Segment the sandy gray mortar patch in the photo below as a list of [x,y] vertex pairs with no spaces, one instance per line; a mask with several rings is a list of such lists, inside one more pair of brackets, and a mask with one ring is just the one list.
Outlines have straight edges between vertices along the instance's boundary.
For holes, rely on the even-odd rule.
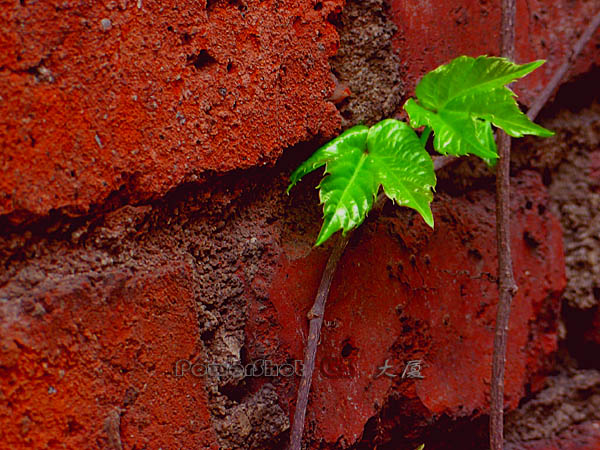
[[600,105],[597,103],[573,115],[567,111],[561,114],[560,122],[554,123],[559,131],[555,145],[562,147],[563,159],[553,172],[549,188],[552,201],[552,207],[560,218],[564,233],[566,268],[568,284],[563,298],[573,307],[583,309],[591,308],[599,304],[600,286],[600,180],[597,174],[593,174],[592,158],[600,159]]
[[505,436],[507,449],[516,449],[523,448],[524,444],[546,439],[551,439],[573,426],[587,421],[600,420],[600,372],[593,370],[573,370],[549,378],[545,389],[539,392],[535,397],[524,404],[517,410],[508,414],[505,421]]
[[350,0],[346,5],[336,25],[340,36],[340,48],[336,56],[331,59],[331,66],[339,82],[347,84],[352,94],[338,106],[343,118],[342,125],[344,129],[357,124],[372,125],[378,121],[392,116],[399,106],[403,96],[402,69],[400,58],[393,51],[391,40],[397,28],[386,15],[387,8],[383,0]]

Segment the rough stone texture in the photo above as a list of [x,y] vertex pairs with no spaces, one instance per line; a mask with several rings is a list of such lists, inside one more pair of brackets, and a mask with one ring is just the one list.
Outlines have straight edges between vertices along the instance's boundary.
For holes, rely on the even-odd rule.
[[[394,42],[400,59],[406,64],[405,85],[408,93],[412,94],[416,82],[427,72],[461,54],[476,56],[483,54],[499,55],[500,39],[501,2],[488,0],[442,1],[414,2],[402,0],[390,0],[390,18],[399,27]],[[526,62],[538,59],[546,59],[548,63],[517,85],[515,89],[524,104],[530,104],[552,76],[553,72],[560,66],[591,17],[597,13],[598,4],[594,1],[579,0],[571,1],[518,0],[516,15],[516,62]],[[596,36],[588,46],[570,75],[586,72],[594,63],[600,63],[600,54],[597,50],[600,36]]]
[[505,424],[507,449],[545,450],[564,449],[600,449],[600,372],[591,370],[583,371],[572,370],[549,378],[545,389],[508,416]]
[[109,270],[68,275],[46,274],[30,264],[31,289],[17,297],[9,295],[12,283],[0,294],[0,421],[2,425],[2,440],[4,448],[104,448],[111,449],[161,447],[218,448],[211,424],[203,380],[191,377],[177,379],[173,374],[174,360],[199,354],[195,306],[189,266],[173,265],[164,270],[144,271],[134,275],[124,270]]
[[529,443],[519,443],[515,446],[507,445],[508,450],[595,450],[600,449],[600,421],[584,421],[586,422],[571,425],[568,429],[564,430],[561,434],[552,438],[536,441]]
[[[401,209],[390,209],[385,217],[361,230],[343,258],[329,297],[308,414],[308,428],[314,441],[311,448],[348,448],[358,442],[369,419],[378,416],[387,403],[396,398],[396,412],[403,411],[396,425],[404,431],[405,440],[394,441],[400,447],[417,442],[426,425],[444,415],[456,419],[484,414],[488,402],[493,331],[497,296],[495,280],[494,196],[484,191],[473,191],[458,199],[440,195],[433,206],[437,229],[432,233],[421,220]],[[527,389],[538,389],[547,359],[556,348],[559,298],[565,283],[560,225],[547,210],[547,197],[539,176],[529,171],[515,181],[513,204],[513,254],[520,290],[514,301],[507,359],[506,406],[514,409]],[[313,301],[326,255],[309,247],[315,235],[300,229],[284,241],[280,269],[273,279],[269,297],[276,311],[277,334],[261,335],[263,341],[277,340],[299,359],[307,331],[304,318]],[[400,375],[409,360],[424,360],[423,379],[418,381],[376,375],[387,359],[392,374]],[[389,429],[371,436],[368,443],[373,448],[390,440]],[[437,448],[434,443],[428,443],[427,448]]]
[[[494,53],[499,25],[498,2],[434,3],[416,13],[408,2],[393,2],[387,11],[381,1],[354,2],[338,17],[341,0],[321,2],[267,1],[133,2],[0,2],[0,207],[5,215],[0,220],[0,424],[11,448],[54,446],[125,448],[162,447],[284,449],[299,380],[291,377],[172,377],[174,361],[184,358],[203,363],[249,364],[267,358],[278,364],[292,363],[302,355],[306,332],[306,316],[330,247],[312,249],[321,217],[312,174],[287,197],[283,194],[289,171],[340,125],[331,99],[352,120],[374,120],[398,106],[400,88],[410,91],[421,73],[460,53]],[[482,448],[487,437],[485,409],[494,314],[494,246],[491,173],[463,178],[460,164],[440,174],[434,234],[407,211],[386,207],[379,222],[362,227],[344,259],[327,312],[307,430],[311,449],[394,450],[425,441],[428,449]],[[539,176],[527,170],[516,177],[514,243],[521,290],[512,313],[507,405],[513,409],[524,396],[539,390],[557,344],[558,298],[564,279],[560,229]],[[533,42],[531,55],[521,42],[520,58],[549,57],[544,73],[522,85],[525,102],[534,95],[591,13],[594,2],[560,2],[549,5],[530,1],[527,12],[519,2],[520,36]],[[570,166],[590,159],[597,137],[597,106],[551,118],[559,137],[539,145],[528,139],[516,171],[537,169],[545,186],[551,186],[553,172],[573,146],[579,148]],[[593,448],[598,421],[591,415],[585,422],[554,421],[561,429],[552,431],[552,423],[526,444],[544,448]],[[579,343],[597,344],[598,307],[587,308],[588,321],[568,310],[562,326],[567,345],[581,366],[598,366],[598,355]],[[397,375],[408,358],[424,359],[423,381],[372,378],[387,358]],[[569,284],[594,293],[586,265],[577,270],[578,258],[572,260]],[[287,146],[315,137],[314,141],[288,149],[276,169],[251,169],[213,178],[212,173],[273,163]],[[564,379],[564,399],[578,411],[586,388]],[[336,90],[326,61],[338,47],[332,23],[339,26],[343,48],[333,64],[340,79]],[[344,83],[370,86],[345,100]],[[574,73],[594,63],[593,42]],[[383,39],[393,31],[390,15],[400,29],[392,47]],[[589,101],[598,76],[579,88]],[[580,208],[585,200],[574,193],[563,200]],[[406,67],[399,85],[395,49]],[[36,214],[45,215],[34,223],[11,226]],[[566,247],[582,245],[575,233],[565,240]],[[590,178],[582,184],[593,195],[597,190]],[[585,233],[594,225],[578,221]],[[560,404],[560,391],[550,403]]]
[[[312,241],[318,232],[320,211],[310,179],[285,197],[285,177],[269,171],[233,183],[233,177],[215,184],[211,191],[195,188],[181,189],[154,205],[124,208],[79,222],[66,218],[38,225],[35,232],[4,234],[0,246],[3,266],[10,269],[1,274],[3,356],[2,370],[11,384],[2,386],[1,410],[12,440],[22,443],[21,424],[8,418],[26,414],[36,425],[46,413],[66,422],[50,429],[40,424],[33,438],[50,443],[68,422],[72,409],[54,402],[45,410],[36,403],[38,395],[64,395],[87,416],[84,425],[72,432],[72,439],[110,439],[120,427],[123,446],[161,438],[185,442],[217,442],[221,448],[282,448],[297,388],[297,377],[188,377],[172,380],[173,364],[181,358],[212,363],[248,364],[264,358],[280,365],[301,358],[305,316],[327,255],[326,248],[312,249]],[[316,446],[340,449],[358,440],[366,423],[396,397],[420,426],[444,413],[456,418],[476,415],[484,410],[493,318],[494,280],[492,196],[482,190],[455,199],[442,196],[435,206],[438,227],[434,234],[408,212],[390,207],[378,223],[367,226],[344,259],[329,308],[318,365],[331,375],[318,374],[309,412],[309,434]],[[508,405],[516,406],[528,382],[535,386],[556,343],[557,300],[563,279],[559,228],[553,217],[537,208],[547,202],[537,175],[522,176],[514,206],[521,220],[515,223],[515,255],[524,272],[518,277],[523,288],[515,309],[511,349]],[[374,373],[387,357],[397,371],[404,360],[422,358],[426,363],[422,382],[373,379]],[[180,420],[165,414],[165,402],[177,402],[181,398],[191,421],[176,436],[159,430]],[[106,358],[98,387],[86,388],[73,373],[85,378],[91,350]],[[36,375],[17,373],[20,344],[44,350],[29,356]],[[72,342],[67,361],[45,355],[62,348]],[[123,399],[132,384],[140,394],[135,404]],[[29,383],[33,376],[41,392],[11,388]],[[154,394],[144,402],[144,383]],[[53,379],[65,364],[63,381]],[[471,381],[468,391],[463,388],[465,376]],[[208,413],[214,434],[208,434]],[[51,333],[53,322],[62,334]],[[456,260],[447,259],[447,253],[457,254]],[[58,392],[47,394],[50,385]]]
[[342,116],[342,127],[346,128],[360,123],[371,125],[384,118],[391,117],[399,106],[403,96],[403,70],[400,59],[395,53],[392,44],[392,38],[396,31],[396,26],[389,20],[387,4],[382,0],[350,0],[346,5],[337,23],[340,36],[340,49],[330,62],[338,83],[338,90],[347,88],[347,99],[338,98],[338,108]]
[[[582,309],[592,308],[600,303],[600,105],[596,104],[576,114],[565,113],[559,118],[570,124],[568,128],[562,127],[561,134],[557,140],[565,148],[563,160],[553,173],[550,188],[554,208],[560,215],[565,234],[565,246],[567,270],[569,281],[564,297],[571,306]],[[561,139],[565,133],[570,133],[571,139]]]
[[119,191],[130,201],[139,202],[162,194],[186,180],[196,180],[204,171],[226,171],[274,162],[285,148],[318,135],[331,137],[339,126],[339,116],[333,104],[326,101],[333,89],[328,60],[338,48],[337,33],[326,17],[341,7],[343,0],[297,2],[293,0],[247,1],[187,1],[37,2],[4,0],[0,4],[0,163],[0,215],[12,213],[14,221],[60,208],[71,214],[80,214],[105,201],[111,193]]
[[[102,313],[93,316],[91,333],[112,335],[96,343],[93,350],[107,354],[130,374],[136,370],[137,359],[142,357],[151,374],[135,385],[127,378],[110,374],[93,390],[78,382],[74,404],[89,415],[91,422],[73,432],[73,439],[94,439],[110,411],[95,403],[94,397],[125,391],[133,384],[140,391],[145,383],[157,391],[147,404],[140,403],[141,412],[131,408],[121,418],[121,435],[128,429],[128,420],[134,420],[136,430],[133,434],[140,449],[146,441],[161,442],[153,433],[162,426],[172,429],[160,431],[169,447],[184,446],[198,448],[217,442],[219,448],[277,448],[289,427],[288,413],[278,403],[278,396],[264,377],[258,380],[259,385],[225,376],[185,377],[173,380],[174,364],[181,359],[207,364],[234,364],[247,362],[245,345],[252,346],[243,332],[250,307],[264,301],[264,285],[273,269],[282,208],[291,201],[284,193],[284,178],[270,172],[233,183],[234,178],[224,179],[208,191],[195,188],[180,189],[160,202],[140,207],[126,206],[103,216],[95,216],[78,222],[65,217],[38,224],[34,233],[4,230],[0,237],[0,265],[10,268],[0,274],[1,323],[6,362],[0,363],[1,369],[16,370],[14,347],[28,337],[36,343],[61,348],[63,342],[91,340],[85,327],[70,326],[59,336],[49,335],[45,322],[22,318],[52,316],[54,321],[67,325],[87,318],[96,301],[107,302]],[[11,385],[2,385],[0,400],[2,427],[9,430],[19,443],[20,424],[10,419],[26,410],[42,416],[47,411],[36,406],[35,393],[25,388],[34,375],[18,372],[11,375],[11,383],[20,386],[28,397],[13,399]],[[86,349],[76,346],[68,354],[70,364],[84,375],[89,362]],[[57,308],[54,304],[62,305],[56,285],[69,292],[70,303]],[[101,283],[114,272],[118,274],[118,290]],[[121,340],[111,339],[113,333],[119,334],[122,317],[129,319]],[[71,412],[60,404],[50,411],[59,418]],[[30,357],[35,367],[44,365],[46,356],[35,354]],[[145,308],[156,308],[158,312],[138,320]],[[188,411],[176,416],[178,409],[167,406],[172,401]],[[159,274],[177,273],[160,285]],[[124,409],[120,395],[110,406]],[[148,350],[156,341],[161,343],[155,353]],[[149,282],[138,281],[143,273]],[[210,441],[200,433],[211,433]],[[118,309],[124,301],[130,307]],[[136,332],[126,333],[130,325]],[[49,441],[57,438],[50,433]]]

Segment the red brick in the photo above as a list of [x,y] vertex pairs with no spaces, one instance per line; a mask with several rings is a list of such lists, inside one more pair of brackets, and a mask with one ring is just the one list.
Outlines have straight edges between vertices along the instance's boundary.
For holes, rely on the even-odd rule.
[[82,276],[61,284],[34,299],[25,299],[23,303],[37,306],[21,308],[14,304],[2,306],[0,325],[2,339],[0,367],[0,424],[3,446],[16,449],[53,447],[60,444],[70,448],[118,448],[108,444],[119,438],[124,448],[218,448],[211,424],[203,381],[195,376],[176,378],[173,374],[175,361],[202,353],[198,344],[196,312],[189,269],[183,266],[174,266],[168,270],[132,276],[123,272],[104,273],[102,283]]
[[[350,445],[359,439],[368,419],[376,415],[391,395],[405,396],[406,409],[401,412],[422,423],[444,414],[454,418],[473,416],[487,411],[497,293],[495,280],[496,260],[494,195],[488,192],[476,191],[461,197],[440,196],[433,205],[436,227],[432,233],[418,217],[411,220],[390,217],[382,218],[358,232],[356,241],[348,248],[335,277],[328,302],[308,413],[308,428],[314,431],[313,439]],[[529,384],[535,390],[543,379],[545,361],[557,349],[557,324],[560,294],[565,285],[564,263],[561,228],[557,220],[539,204],[546,206],[546,191],[537,174],[527,173],[514,182],[512,233],[512,249],[519,291],[513,302],[508,347],[505,390],[507,407],[515,409]],[[277,338],[283,348],[287,348],[294,359],[301,359],[307,331],[305,315],[312,304],[327,254],[323,249],[299,252],[300,247],[295,236],[284,244],[285,254],[272,285],[270,299],[276,308]],[[423,380],[375,377],[386,359],[395,368],[390,372],[399,375],[408,360],[423,360]],[[289,399],[292,409],[294,400],[292,394]]]
[[[175,1],[64,2],[58,0],[36,3],[3,2],[0,12],[0,151],[0,215],[12,213],[15,220],[32,214],[44,215],[53,209],[64,208],[71,213],[83,213],[118,190],[134,202],[158,196],[185,181],[197,180],[200,173],[211,171],[221,172],[273,163],[285,148],[318,135],[331,138],[341,121],[334,105],[326,100],[334,89],[328,61],[337,49],[337,33],[326,17],[342,5],[342,0],[321,1],[322,9],[315,9],[312,2],[281,1],[251,2],[219,2]],[[101,27],[105,20],[110,21],[110,30]]]
[[[474,56],[483,54],[498,55],[500,47],[501,2],[484,0],[412,2],[400,0],[391,0],[391,19],[397,24],[399,31],[396,35],[395,43],[398,53],[407,66],[406,75],[408,87],[411,92],[420,77],[437,66],[463,54]],[[568,1],[517,0],[515,39],[515,61],[522,63],[544,58],[548,63],[515,86],[522,102],[529,105],[547,83],[567,56],[589,21],[599,11],[597,2]],[[578,60],[575,68],[570,73],[570,77],[586,71],[594,64],[600,64],[600,54],[596,50],[597,38],[591,41]]]

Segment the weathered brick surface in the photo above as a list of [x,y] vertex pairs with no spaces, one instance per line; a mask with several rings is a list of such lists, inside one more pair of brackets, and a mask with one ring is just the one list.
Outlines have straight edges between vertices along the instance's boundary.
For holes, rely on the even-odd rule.
[[342,4],[342,0],[320,2],[318,7],[307,1],[228,2],[224,0],[169,2],[147,0],[102,2],[76,1],[15,2],[3,0],[0,7],[0,214],[45,215],[52,209],[65,208],[72,213],[81,213],[104,200],[113,192],[124,191],[133,202],[148,199],[208,171],[225,171],[273,163],[285,148],[319,134],[331,138],[340,121],[334,105],[326,100],[333,90],[328,60],[337,49],[337,33],[326,17]]
[[[282,448],[295,400],[297,378],[252,378],[233,385],[197,377],[171,378],[174,360],[206,354],[207,360],[245,362],[268,358],[280,363],[301,358],[307,333],[305,315],[312,303],[329,248],[312,249],[321,216],[312,187],[298,187],[289,199],[283,195],[290,160],[275,170],[243,171],[216,181],[212,174],[275,163],[284,151],[298,142],[331,137],[340,126],[340,117],[329,98],[334,89],[328,62],[338,47],[334,24],[343,1],[211,1],[0,2],[0,214],[17,223],[39,215],[43,219],[27,230],[15,228],[0,237],[0,422],[4,440],[11,448],[84,447],[146,448],[217,448],[217,441],[226,447]],[[434,205],[437,229],[433,232],[406,210],[386,209],[382,217],[359,230],[340,267],[329,300],[308,417],[307,435],[313,448],[339,449],[360,441],[368,428],[374,445],[404,438],[409,442],[439,418],[466,420],[486,412],[496,296],[493,194],[485,189],[439,196]],[[546,191],[538,175],[527,172],[514,181],[513,249],[520,291],[513,304],[506,383],[507,407],[514,408],[527,391],[540,389],[548,359],[557,347],[558,299],[565,282],[561,227],[547,207]],[[427,5],[393,0],[388,13],[399,29],[392,41],[405,71],[401,75],[408,95],[422,73],[460,54],[498,53],[499,1],[431,2]],[[517,87],[525,103],[530,102],[560,62],[595,9],[595,2],[518,1],[517,60],[548,59],[548,65]],[[423,359],[422,381],[375,376],[386,359],[397,376],[410,359]],[[571,74],[580,73],[600,60],[593,41]],[[572,431],[593,438],[596,424],[589,422]],[[373,45],[375,56],[388,62],[388,45]],[[207,181],[203,186],[188,185],[161,199],[164,193],[188,181]],[[566,434],[548,445],[564,445],[574,435]],[[585,330],[587,341],[600,341],[592,328]],[[596,153],[589,168],[598,177]],[[287,150],[309,153],[313,145]],[[394,29],[382,18],[382,31]],[[366,36],[378,36],[376,26]]]
[[[425,3],[400,0],[391,0],[390,15],[399,28],[394,41],[400,58],[406,63],[406,82],[408,90],[412,92],[418,79],[427,72],[461,54],[476,56],[483,54],[499,55],[500,45],[501,2],[497,0],[433,1]],[[523,103],[530,104],[565,59],[591,18],[598,12],[598,3],[583,0],[571,1],[517,0],[515,31],[515,61],[522,63],[538,59],[546,59],[547,63],[518,84],[515,89]],[[594,64],[600,64],[600,54],[597,50],[600,37],[596,37],[589,44],[571,72],[570,76],[587,71]]]
[[[59,208],[70,214],[81,214],[101,205],[113,194],[123,201],[140,202],[159,196],[183,182],[205,179],[208,174],[274,163],[285,148],[314,137],[332,137],[339,127],[340,117],[329,97],[334,89],[328,61],[338,48],[337,35],[331,21],[341,9],[344,0],[240,2],[220,0],[201,2],[116,1],[105,3],[82,1],[14,2],[2,1],[0,13],[0,215],[9,214],[15,222]],[[432,2],[426,6],[412,2],[392,1],[389,14],[398,27],[393,43],[406,69],[402,76],[409,93],[420,75],[460,54],[494,54],[498,53],[499,2]],[[595,8],[594,2],[528,2],[518,1],[517,54],[519,62],[543,57],[550,62],[517,88],[528,104],[561,62]],[[592,42],[573,73],[578,73],[600,62]]]
[[[432,233],[419,218],[400,212],[368,226],[344,256],[329,297],[308,415],[309,426],[316,441],[349,445],[360,439],[367,420],[378,415],[390,398],[403,398],[399,413],[416,427],[444,414],[456,418],[472,416],[487,411],[497,294],[495,279],[496,259],[494,196],[486,191],[476,191],[459,198],[442,197],[434,203],[436,229]],[[519,292],[513,301],[506,370],[506,406],[515,409],[528,386],[538,390],[546,360],[556,349],[559,297],[565,283],[561,228],[557,220],[547,212],[547,195],[538,175],[530,172],[515,180],[512,215],[513,256]],[[321,250],[299,249],[298,236],[284,243],[281,267],[273,281],[270,298],[277,312],[276,339],[289,349],[294,358],[300,358],[307,333],[305,315],[312,304],[326,256]],[[400,377],[376,376],[386,360],[393,367],[389,372],[400,376],[409,360],[423,360],[423,380],[404,379]]]
[[16,449],[35,448],[212,448],[218,448],[210,420],[203,379],[195,377],[176,378],[173,373],[175,361],[200,354],[194,298],[189,280],[189,268],[182,265],[134,276],[125,271],[107,271],[100,277],[89,274],[74,277],[39,290],[37,295],[24,295],[21,302],[0,303],[0,414],[3,447]]
[[[108,439],[103,425],[111,413],[121,411],[121,440],[140,444],[157,438],[173,445],[212,441],[211,428],[232,448],[245,448],[238,443],[252,442],[252,448],[279,448],[289,426],[285,420],[293,411],[298,378],[288,377],[251,377],[238,383],[219,383],[213,379],[189,377],[174,381],[168,375],[175,360],[201,355],[204,348],[209,362],[250,362],[265,358],[279,364],[302,357],[306,333],[305,313],[311,306],[329,248],[312,248],[321,215],[309,180],[285,197],[283,177],[268,185],[265,180],[247,181],[243,189],[233,195],[224,185],[207,197],[207,192],[190,193],[150,207],[125,207],[97,221],[68,231],[79,240],[77,245],[29,236],[33,243],[19,243],[17,238],[4,244],[22,246],[13,258],[11,272],[2,275],[3,378],[2,420],[13,442],[51,442],[78,410],[85,425],[70,435],[75,447],[84,440]],[[385,424],[397,434],[415,437],[431,421],[444,414],[454,418],[466,418],[485,412],[496,300],[493,194],[479,189],[454,198],[442,194],[435,203],[436,231],[432,232],[407,210],[389,207],[380,218],[359,230],[341,264],[328,305],[308,419],[308,435],[313,444],[335,449],[359,441],[368,421],[389,420],[382,411],[391,406],[409,428],[400,432],[394,423]],[[529,173],[515,180],[513,246],[520,290],[513,309],[507,385],[507,405],[514,407],[529,385],[536,391],[543,375],[546,359],[556,349],[557,299],[565,280],[560,228],[546,206],[545,190],[537,174]],[[408,359],[423,359],[423,381],[374,377],[387,358],[396,375]],[[21,419],[37,424],[21,437]],[[41,417],[51,417],[55,426],[48,428]],[[90,364],[102,373],[89,375]]]

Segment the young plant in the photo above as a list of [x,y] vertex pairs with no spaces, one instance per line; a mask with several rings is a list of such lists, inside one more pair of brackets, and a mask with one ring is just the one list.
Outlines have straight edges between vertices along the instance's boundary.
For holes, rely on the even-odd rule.
[[[416,88],[416,99],[410,99],[403,105],[410,119],[409,124],[393,119],[386,119],[370,127],[359,125],[348,130],[319,149],[292,173],[288,191],[305,175],[325,165],[325,175],[318,187],[320,199],[324,212],[324,222],[315,244],[320,245],[339,230],[345,233],[361,224],[373,206],[376,196],[381,186],[386,196],[396,203],[416,210],[433,229],[434,221],[430,206],[436,181],[433,163],[425,148],[430,132],[434,133],[433,147],[439,153],[457,156],[475,154],[491,165],[495,164],[498,156],[492,125],[502,129],[513,138],[529,134],[544,137],[552,136],[553,132],[533,123],[518,107],[514,94],[506,85],[527,75],[545,62],[539,61],[518,65],[504,58],[481,56],[476,58],[461,56],[423,76]],[[425,126],[420,138],[413,130]]]
[[[434,223],[430,206],[436,181],[433,162],[425,149],[430,133],[434,132],[433,146],[436,152],[458,156],[469,154],[477,155],[493,166],[499,158],[491,125],[503,129],[509,136],[518,137],[528,134],[546,137],[554,133],[533,123],[518,107],[514,94],[506,85],[528,74],[545,62],[541,60],[519,66],[504,58],[481,56],[477,58],[461,56],[427,74],[416,87],[416,99],[410,99],[403,105],[409,116],[409,124],[391,119],[383,120],[370,128],[360,125],[348,130],[318,150],[292,173],[288,192],[303,176],[325,165],[325,176],[319,185],[321,202],[324,206],[324,222],[316,242],[319,246],[340,229],[345,235],[363,222],[374,203],[375,198],[381,186],[386,196],[401,205],[415,209],[432,228]],[[300,450],[306,410],[326,300],[336,266],[348,241],[348,235],[336,242],[324,271],[315,302],[308,315],[310,323],[302,377],[300,384],[290,439],[290,450]],[[502,449],[502,445],[502,389],[492,389],[491,427],[490,440],[494,449]],[[503,361],[506,326],[502,325],[508,317],[508,312],[500,308],[494,343],[494,361]],[[499,177],[504,182],[498,192],[501,204],[508,201],[507,177],[510,149],[504,144]],[[503,364],[501,370],[493,369],[492,380],[494,386],[503,386]],[[504,20],[504,14],[514,18],[514,9],[503,4],[503,20],[510,32],[514,20]],[[508,220],[503,207],[499,209],[499,229],[504,229]],[[510,254],[499,247],[499,260],[510,259]],[[503,271],[499,276],[501,292],[508,276]],[[413,130],[423,126],[420,138]],[[559,78],[554,77],[553,82],[558,84]]]

